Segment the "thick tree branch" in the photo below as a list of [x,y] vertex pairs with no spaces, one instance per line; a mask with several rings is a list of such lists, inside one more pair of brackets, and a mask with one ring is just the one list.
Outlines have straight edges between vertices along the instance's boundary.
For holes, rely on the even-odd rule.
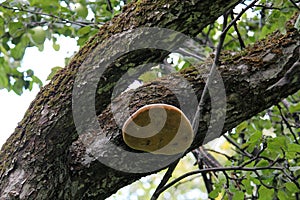
[[[120,130],[115,121],[110,110],[111,96],[115,84],[129,68],[149,62],[162,60],[169,52],[150,50],[140,50],[119,59],[107,69],[99,83],[96,98],[96,112],[102,128],[102,132],[88,132],[78,138],[77,131],[73,121],[72,110],[73,85],[80,66],[85,61],[91,59],[98,59],[102,57],[90,57],[96,48],[103,48],[115,39],[126,35],[121,33],[129,32],[138,27],[164,27],[184,33],[190,36],[194,36],[219,16],[239,2],[238,0],[218,0],[212,4],[210,0],[198,1],[159,0],[155,1],[146,0],[127,6],[123,13],[101,27],[98,34],[90,40],[86,46],[82,48],[69,65],[55,76],[49,85],[44,87],[30,106],[23,119],[19,124],[14,133],[3,147],[0,156],[0,199],[104,199],[114,193],[119,189],[148,174],[153,172],[151,166],[156,165],[157,170],[166,167],[166,163],[174,158],[167,156],[159,157],[161,162],[152,162],[158,157],[145,155],[141,161],[128,163],[128,158],[116,149],[109,148],[107,141],[100,141],[96,144],[90,141],[91,147],[82,144],[98,136],[105,136],[114,144],[121,148],[132,151],[123,142]],[[222,132],[229,130],[241,122],[277,102],[284,97],[295,92],[299,89],[299,33],[295,31],[283,36],[278,33],[239,54],[224,54],[221,61],[220,70],[225,86],[227,97],[227,110],[226,121]],[[137,108],[150,103],[168,103],[179,107],[177,97],[167,88],[176,88],[189,99],[189,93],[184,83],[180,82],[180,77],[186,79],[192,86],[198,99],[200,98],[205,82],[202,75],[208,72],[209,64],[186,70],[179,74],[175,74],[145,85],[136,90],[124,93],[115,99],[114,107],[119,111],[116,116],[120,122],[126,120],[124,101],[130,99],[129,112],[134,112]],[[205,109],[201,110],[198,132],[190,149],[194,149],[203,143],[207,131],[209,127],[210,104],[208,99]],[[139,169],[140,164],[149,166],[148,172],[133,173]],[[116,168],[103,165],[98,159],[109,162]],[[118,171],[117,165],[128,169],[127,173]],[[216,133],[208,137],[206,141],[218,136]],[[121,44],[122,48],[126,48],[126,44]],[[123,61],[120,68],[118,61]],[[191,109],[188,117],[193,114]],[[99,155],[95,158],[90,154]],[[88,152],[91,148],[95,152]],[[218,99],[214,99],[218,105]],[[225,111],[219,110],[221,114]]]
[[[300,68],[294,66],[299,62],[300,48],[300,34],[296,31],[283,35],[276,33],[266,40],[258,43],[235,56],[224,54],[221,60],[220,71],[226,88],[227,100],[227,112],[225,124],[222,133],[230,130],[243,121],[271,106],[275,104],[288,95],[293,93],[300,89],[299,80],[300,82]],[[129,105],[129,110],[132,113],[144,105],[155,103],[165,103],[174,105],[179,107],[178,101],[175,94],[167,88],[177,88],[188,100],[190,92],[186,91],[186,84],[178,78],[182,76],[191,83],[199,99],[204,87],[205,83],[201,76],[196,68],[184,70],[181,74],[174,74],[143,86],[135,90],[124,93],[115,99],[113,105],[118,112],[113,116],[122,122],[126,121],[126,109],[128,109],[125,105]],[[118,167],[127,166],[128,170],[139,171],[139,166],[150,166],[154,165],[158,168],[164,168],[163,163],[169,158],[159,157],[159,164],[157,161],[157,157],[145,156],[143,160],[133,160],[129,157],[125,155],[119,156],[121,151],[108,147],[106,142],[100,143],[97,142],[97,147],[102,146],[92,153],[98,155],[103,155],[97,158],[101,160],[108,159]],[[103,132],[98,134],[105,135],[117,146],[130,151],[135,151],[129,149],[123,141],[120,129],[113,117],[110,106],[99,116],[99,121],[102,124]],[[201,109],[202,110],[199,128],[193,144],[190,149],[198,148],[203,142],[209,126],[210,112],[209,104],[205,104],[206,107]],[[80,166],[78,173],[87,169],[82,163],[80,155],[77,155],[77,160],[70,165]],[[293,74],[285,84],[278,84],[282,78]],[[212,64],[200,65],[201,70],[208,72],[205,68],[209,68]],[[220,136],[218,134],[212,135],[206,142],[214,138]],[[84,146],[76,141],[75,145],[84,148]],[[90,142],[91,148],[95,145],[93,140]],[[98,162],[94,159],[90,164],[95,164]],[[97,138],[98,133],[94,133],[93,137]],[[117,158],[115,161],[110,158]],[[98,167],[103,166],[98,163]],[[96,177],[95,182],[99,180]],[[130,164],[127,160],[131,160]]]

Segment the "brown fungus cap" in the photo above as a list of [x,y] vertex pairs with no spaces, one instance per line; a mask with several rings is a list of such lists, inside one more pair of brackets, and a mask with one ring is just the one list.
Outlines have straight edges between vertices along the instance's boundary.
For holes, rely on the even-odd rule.
[[140,150],[156,154],[172,155],[184,152],[191,144],[194,136],[192,127],[189,121],[182,111],[175,107],[167,104],[150,104],[152,105],[147,105],[139,109],[125,122],[123,126],[122,131],[123,138],[126,144],[133,149]]

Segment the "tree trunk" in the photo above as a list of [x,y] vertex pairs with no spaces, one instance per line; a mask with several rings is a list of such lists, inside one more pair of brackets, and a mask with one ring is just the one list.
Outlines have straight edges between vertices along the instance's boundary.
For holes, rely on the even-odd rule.
[[[42,89],[30,106],[15,131],[3,146],[0,156],[0,199],[104,199],[115,193],[119,189],[146,175],[153,173],[163,168],[182,155],[169,156],[139,153],[127,147],[123,141],[120,126],[126,119],[126,108],[132,113],[142,106],[151,103],[167,103],[182,108],[189,107],[186,101],[182,104],[175,90],[180,91],[183,98],[199,100],[205,84],[205,77],[210,67],[210,62],[185,70],[179,74],[173,74],[129,92],[121,93],[117,90],[118,97],[111,103],[111,97],[118,80],[131,68],[151,62],[159,62],[168,54],[168,50],[140,49],[121,56],[106,68],[95,90],[88,90],[91,86],[85,83],[98,77],[92,77],[95,64],[105,56],[109,59],[115,55],[113,43],[117,40],[121,46],[117,50],[127,52],[133,44],[129,42],[142,37],[144,33],[131,31],[139,27],[153,27],[166,28],[183,33],[189,36],[194,36],[219,16],[237,4],[239,0],[218,0],[213,3],[207,0],[199,1],[179,1],[175,0],[161,1],[144,0],[127,6],[122,14],[100,28],[99,33],[90,40],[75,56],[69,65],[58,73],[47,86]],[[242,121],[275,104],[288,95],[297,91],[300,87],[300,66],[299,62],[300,40],[299,32],[292,30],[285,35],[275,34],[241,53],[223,55],[219,72],[222,78],[215,81],[210,87],[210,98],[205,99],[205,106],[201,110],[198,129],[190,149],[195,148],[217,136],[233,128]],[[222,79],[226,96],[224,109],[224,98],[217,93]],[[94,111],[83,100],[82,95],[86,95],[88,101],[95,102]],[[184,110],[190,120],[193,119],[195,109]],[[101,132],[97,127],[86,127],[86,124],[100,123]],[[182,40],[173,40],[174,44],[170,49],[176,49]],[[90,117],[88,111],[97,114],[97,118]],[[219,124],[227,111],[224,123]],[[184,78],[187,82],[181,81],[180,76]],[[81,94],[81,90],[89,92]],[[86,62],[91,65],[83,66]],[[111,107],[115,111],[113,116]]]

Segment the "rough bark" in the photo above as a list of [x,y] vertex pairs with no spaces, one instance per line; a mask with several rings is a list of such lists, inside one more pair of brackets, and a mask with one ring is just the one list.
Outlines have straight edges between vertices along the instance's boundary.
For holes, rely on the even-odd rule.
[[[92,51],[96,48],[104,48],[117,37],[123,37],[122,33],[138,27],[162,27],[178,31],[193,36],[227,10],[240,1],[217,0],[212,4],[209,0],[199,1],[179,1],[175,0],[163,1],[143,1],[128,6],[123,13],[102,27],[97,35],[90,40],[76,55],[68,66],[57,74],[50,83],[42,89],[30,106],[23,119],[1,150],[0,159],[0,199],[104,199],[123,187],[152,172],[132,173],[139,164],[152,166],[157,157],[151,155],[147,155],[137,163],[126,166],[131,173],[118,171],[116,167],[110,167],[103,164],[93,157],[82,142],[90,138],[78,137],[72,114],[72,97],[73,85],[80,66],[85,61],[91,58]],[[222,132],[229,130],[241,122],[277,102],[284,97],[298,90],[300,85],[299,60],[299,33],[294,30],[285,35],[275,34],[256,46],[236,55],[224,55],[220,69],[227,95],[227,106],[226,121]],[[129,68],[146,62],[160,61],[168,52],[162,51],[147,50],[134,52],[119,59],[107,69],[99,83],[96,95],[96,109],[102,129],[101,133],[96,132],[91,136],[104,135],[113,143],[124,149],[132,151],[124,144],[118,127],[112,117],[110,110],[111,96],[114,84]],[[138,108],[149,103],[163,102],[179,106],[175,95],[160,84],[168,85],[185,91],[185,85],[176,81],[176,76],[182,76],[190,82],[199,99],[205,83],[196,68],[187,70],[177,75],[169,76],[155,82],[146,85],[133,92],[124,93],[116,99],[114,105],[119,111],[118,119],[124,121],[123,111],[125,103],[123,99],[131,99],[130,112],[134,111]],[[98,159],[110,159],[117,166],[126,164],[126,155],[122,156],[115,150],[100,141],[94,153],[99,155]],[[199,125],[199,130],[191,149],[202,144],[209,123],[210,107],[208,103],[202,113]],[[174,157],[160,157],[162,163],[167,163]],[[157,170],[166,166],[156,162],[159,166]],[[207,70],[209,64],[200,67]],[[123,68],[117,67],[118,63],[122,63]]]

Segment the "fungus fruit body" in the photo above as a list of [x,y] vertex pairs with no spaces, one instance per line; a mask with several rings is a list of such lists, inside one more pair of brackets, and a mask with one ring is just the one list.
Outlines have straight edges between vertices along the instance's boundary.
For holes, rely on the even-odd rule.
[[172,155],[184,152],[191,144],[193,140],[194,133],[191,125],[189,121],[182,111],[175,107],[170,105],[164,104],[151,104],[143,107],[136,111],[124,124],[122,129],[122,133],[124,141],[127,145],[133,149],[139,150],[156,154]]

